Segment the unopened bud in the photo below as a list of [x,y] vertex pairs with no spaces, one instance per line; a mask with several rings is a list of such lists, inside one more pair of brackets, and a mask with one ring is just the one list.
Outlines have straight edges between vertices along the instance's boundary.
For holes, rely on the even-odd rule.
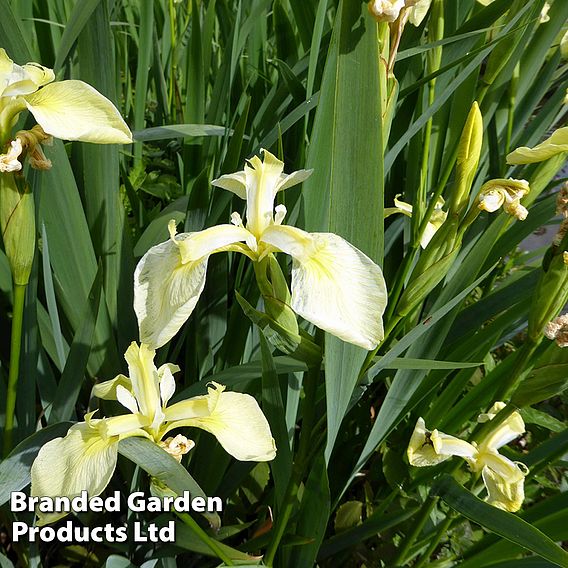
[[469,195],[477,169],[480,157],[483,138],[483,119],[477,102],[475,100],[469,113],[459,142],[456,166],[455,182],[453,187],[450,204],[450,212],[460,214],[465,208],[469,201]]
[[35,250],[35,211],[33,197],[29,186],[21,176],[17,183],[13,174],[0,174],[0,226],[6,254],[11,268],[13,281],[18,285],[27,285],[30,276]]

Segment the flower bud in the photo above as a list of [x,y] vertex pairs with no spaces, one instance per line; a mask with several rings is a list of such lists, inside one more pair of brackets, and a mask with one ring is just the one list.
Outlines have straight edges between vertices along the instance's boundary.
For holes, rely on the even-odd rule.
[[0,227],[7,257],[10,265],[14,283],[18,285],[27,285],[31,271],[35,250],[35,211],[33,197],[29,186],[21,176],[17,181],[13,174],[0,174]]
[[475,100],[468,115],[459,143],[456,166],[455,180],[450,201],[450,212],[460,215],[467,206],[469,199],[469,195],[474,177],[476,173],[480,157],[483,138],[483,119],[477,102]]

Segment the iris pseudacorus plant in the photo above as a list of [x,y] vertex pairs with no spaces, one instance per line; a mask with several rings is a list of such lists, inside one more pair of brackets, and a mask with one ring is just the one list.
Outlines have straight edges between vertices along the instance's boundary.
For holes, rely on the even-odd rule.
[[[170,431],[183,427],[197,427],[212,433],[228,453],[240,461],[269,461],[275,458],[276,450],[268,422],[254,398],[250,395],[226,391],[224,386],[213,382],[208,384],[208,395],[195,397],[167,406],[175,390],[174,373],[180,370],[176,365],[166,364],[157,369],[154,364],[155,352],[146,345],[132,343],[125,354],[130,376],[119,375],[114,379],[96,385],[93,392],[99,398],[117,400],[131,413],[108,418],[93,418],[94,412],[85,415],[85,421],[73,425],[65,437],[52,440],[42,447],[31,468],[31,496],[65,496],[72,498],[86,490],[90,498],[99,495],[107,486],[116,467],[118,441],[130,437],[145,437],[161,447],[179,461],[180,455],[190,450],[195,443],[182,436],[164,438]],[[66,513],[38,513],[40,526],[62,518]]]
[[[33,62],[20,66],[11,60],[4,49],[0,48],[0,226],[5,252],[9,262],[14,286],[13,316],[10,363],[7,392],[3,450],[6,455],[11,450],[20,356],[25,291],[30,276],[35,250],[36,237],[34,200],[31,188],[21,173],[23,158],[27,156],[30,167],[42,170],[51,169],[51,161],[44,155],[41,145],[50,143],[53,137],[70,140],[107,144],[132,143],[131,132],[113,103],[87,83],[76,80],[56,81],[53,70]],[[29,111],[38,123],[29,130],[12,133],[14,127],[23,111]]]
[[290,307],[294,312],[324,330],[346,341],[370,350],[375,348],[383,337],[382,317],[387,301],[386,285],[380,268],[371,259],[340,236],[332,233],[310,233],[282,223],[286,214],[284,205],[273,206],[277,193],[304,181],[312,171],[300,170],[288,175],[283,173],[284,163],[264,149],[264,161],[255,155],[245,166],[244,170],[217,178],[212,184],[229,191],[246,201],[246,226],[238,213],[232,213],[230,224],[214,226],[198,232],[176,234],[174,222],[170,222],[170,240],[151,248],[140,261],[135,272],[134,306],[138,319],[142,341],[157,348],[171,339],[191,314],[204,288],[208,259],[211,254],[224,251],[240,252],[255,262],[260,262],[270,254],[283,252],[293,257]]
[[[520,462],[515,462],[500,454],[498,450],[517,438],[525,432],[524,421],[518,412],[514,411],[479,443],[471,443],[436,430],[428,431],[422,418],[418,419],[407,450],[408,459],[410,464],[418,467],[433,466],[455,456],[463,457],[468,463],[472,471],[481,473],[487,492],[487,503],[510,512],[519,511],[524,499],[524,479],[528,472],[526,466]],[[494,418],[496,414],[505,408],[505,404],[499,401],[495,403],[489,412],[478,417],[478,422],[485,422]]]

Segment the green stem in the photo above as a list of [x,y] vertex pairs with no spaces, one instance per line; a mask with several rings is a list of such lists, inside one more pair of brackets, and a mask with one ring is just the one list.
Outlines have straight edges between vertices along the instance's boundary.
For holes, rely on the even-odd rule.
[[402,316],[398,315],[394,315],[388,319],[388,322],[384,333],[384,337],[381,343],[373,350],[368,353],[362,366],[358,379],[359,382],[371,365],[373,359],[377,353],[380,346],[383,346],[402,318]]
[[411,547],[422,530],[428,519],[438,500],[438,497],[429,497],[424,503],[420,511],[418,518],[415,523],[413,528],[409,534],[405,538],[398,549],[398,553],[394,561],[393,566],[397,567],[399,566],[403,566],[409,551]]
[[393,316],[405,282],[412,267],[419,247],[416,245],[411,245],[404,257],[402,263],[398,271],[393,288],[389,294],[389,302],[385,318],[389,323]]
[[[428,121],[425,128],[423,144],[423,149],[420,176],[420,183],[418,195],[416,211],[412,218],[413,224],[413,243],[420,242],[421,235],[420,232],[421,224],[423,219],[422,216],[426,208],[427,200],[427,192],[426,192],[428,173],[428,166],[430,153],[431,137],[433,125],[433,116]],[[428,83],[428,107],[433,106],[435,99],[435,78]]]
[[304,382],[305,394],[303,409],[302,425],[299,444],[292,474],[285,494],[283,507],[275,523],[274,534],[265,554],[264,560],[265,566],[272,566],[280,543],[283,537],[297,500],[297,496],[299,487],[310,450],[316,415],[316,404],[317,390],[320,368],[316,366],[309,369],[306,373]]
[[[413,244],[416,246],[420,241],[422,235],[426,228],[428,221],[431,217],[438,199],[442,194],[450,177],[457,159],[459,144],[456,144],[452,152],[433,195],[430,200],[425,216],[422,220],[417,239]],[[489,85],[484,85],[480,90],[476,99],[479,105],[481,105],[489,89]]]
[[14,298],[13,307],[13,315],[11,335],[10,356],[10,363],[6,401],[6,407],[5,422],[3,444],[3,455],[7,456],[12,449],[14,421],[16,402],[22,337],[23,319],[25,301],[26,285],[14,284],[13,294]]
[[441,522],[437,531],[435,535],[431,540],[429,545],[419,560],[415,565],[414,568],[421,568],[429,562],[431,554],[433,553],[439,544],[440,541],[444,536],[447,532],[454,518],[452,514],[448,514],[448,516]]
[[497,392],[496,400],[508,401],[511,397],[518,387],[524,375],[524,372],[527,364],[536,350],[540,342],[527,338],[526,342],[523,345],[514,367],[510,374],[503,382],[500,389]]
[[177,516],[186,524],[197,537],[209,547],[212,552],[228,566],[236,565],[226,554],[219,545],[219,544],[216,540],[211,538],[197,523],[189,514],[176,512]]

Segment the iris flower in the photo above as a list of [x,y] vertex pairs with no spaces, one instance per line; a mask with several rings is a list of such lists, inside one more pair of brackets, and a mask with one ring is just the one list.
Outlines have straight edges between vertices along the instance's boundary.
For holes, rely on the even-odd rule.
[[[526,466],[519,462],[514,462],[499,453],[499,449],[515,439],[525,432],[525,425],[519,413],[515,411],[480,443],[470,443],[437,430],[431,432],[427,430],[423,419],[419,417],[414,430],[407,451],[408,460],[411,465],[419,467],[436,465],[454,456],[462,457],[468,462],[472,470],[481,473],[487,492],[487,503],[507,511],[514,512],[519,510],[524,499],[524,479],[528,472]],[[477,421],[482,422],[493,419],[497,413],[505,407],[504,402],[496,402],[487,414],[480,415]]]
[[371,259],[338,235],[331,233],[310,233],[282,223],[287,210],[283,205],[273,206],[277,193],[304,181],[312,171],[301,170],[288,175],[283,173],[284,164],[269,152],[264,150],[264,161],[255,155],[242,171],[213,180],[214,185],[234,193],[246,202],[246,227],[238,213],[232,213],[230,224],[214,226],[198,232],[175,234],[175,222],[170,222],[170,240],[151,248],[140,261],[135,272],[134,307],[138,318],[141,340],[157,349],[172,338],[191,314],[204,288],[208,259],[211,254],[224,251],[240,252],[256,263],[273,253],[284,252],[292,257],[291,308],[300,316],[324,330],[344,340],[369,350],[374,349],[383,337],[382,315],[387,301],[386,285],[380,268]]
[[[433,236],[445,221],[448,213],[442,209],[445,203],[444,199],[440,195],[436,202],[435,207],[422,235],[420,243],[422,248],[426,248]],[[395,196],[394,201],[395,207],[384,209],[384,218],[396,213],[401,213],[409,217],[412,217],[413,209],[412,205],[398,199],[400,194]]]
[[22,66],[16,64],[9,58],[4,49],[0,48],[0,141],[4,142],[22,111],[28,110],[47,134],[62,139],[98,143],[132,143],[132,137],[129,129],[113,103],[91,86],[79,80],[67,80],[54,82],[55,76],[53,71],[37,63],[28,63]]
[[506,213],[520,220],[525,220],[528,215],[528,210],[519,201],[530,192],[530,188],[529,183],[525,180],[510,179],[496,179],[486,182],[481,188],[477,198],[478,208],[491,213],[496,211],[502,207]]
[[[65,496],[72,498],[87,490],[89,497],[97,496],[106,488],[116,467],[119,441],[129,437],[138,436],[147,438],[166,450],[176,459],[193,447],[193,442],[180,435],[163,439],[171,430],[183,427],[197,427],[212,433],[228,453],[240,461],[268,461],[274,459],[276,452],[268,423],[255,399],[249,395],[225,391],[225,387],[217,383],[209,383],[207,395],[195,397],[167,406],[175,390],[174,372],[180,371],[176,365],[166,364],[157,369],[154,364],[154,351],[144,344],[138,345],[133,342],[125,353],[130,376],[119,375],[114,379],[96,385],[93,392],[99,398],[117,400],[131,413],[110,418],[94,419],[92,413],[85,415],[85,421],[72,426],[65,437],[52,440],[42,447],[31,468],[31,496]],[[66,513],[43,513],[38,511],[40,526],[62,518]]]

